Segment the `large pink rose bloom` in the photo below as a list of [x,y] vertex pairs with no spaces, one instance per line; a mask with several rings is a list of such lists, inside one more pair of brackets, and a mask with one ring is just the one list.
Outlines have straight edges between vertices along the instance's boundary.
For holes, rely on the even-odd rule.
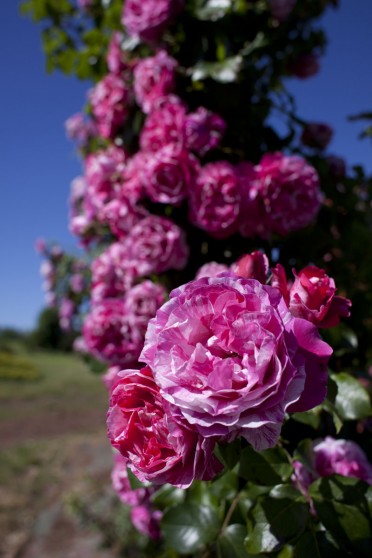
[[203,167],[197,177],[196,182],[190,187],[190,219],[195,225],[209,233],[216,238],[225,238],[233,233],[237,230],[239,223],[240,196],[239,183],[234,167],[229,163],[225,161],[218,161],[220,162],[210,163]]
[[101,81],[96,84],[89,94],[89,99],[92,107],[92,111],[96,121],[99,133],[106,139],[114,138],[117,133],[126,121],[128,114],[128,110],[131,103],[131,92],[126,83],[118,76],[114,74],[107,74]]
[[123,244],[126,254],[128,260],[136,261],[142,270],[142,275],[154,273],[162,273],[170,269],[183,269],[187,263],[189,251],[182,230],[170,220],[162,217],[151,215],[141,221],[135,226],[127,237]]
[[140,61],[136,66],[133,73],[134,79],[134,90],[136,101],[145,113],[151,112],[155,102],[160,98],[168,94],[173,92],[175,85],[175,72],[177,65],[177,61],[171,57],[162,49],[155,56],[146,58]]
[[90,312],[85,318],[82,331],[84,340],[88,350],[94,356],[111,364],[126,365],[134,365],[137,361],[143,345],[143,327],[141,321],[135,319],[132,315],[128,316],[125,312],[124,300],[120,299],[106,299],[94,305]]
[[161,396],[149,366],[139,370],[125,370],[120,373],[121,378],[112,391],[109,410],[107,415],[108,435],[112,444],[127,460],[127,465],[141,481],[148,481],[158,484],[168,483],[183,488],[190,486],[194,479],[209,480],[220,470],[219,462],[213,457],[214,441],[210,439],[204,439],[180,417],[176,421],[170,411],[170,406]]
[[185,199],[190,188],[193,187],[199,167],[197,160],[186,151],[177,145],[173,144],[168,144],[157,151],[153,156],[149,157],[143,170],[143,178],[149,198],[156,202],[177,205]]
[[144,347],[139,360],[147,363],[153,370],[156,383],[160,386],[163,397],[178,409],[185,419],[205,437],[219,436],[228,442],[241,435],[259,451],[276,445],[286,412],[307,410],[321,403],[326,395],[327,375],[327,363],[332,350],[319,336],[314,325],[304,320],[293,318],[278,290],[254,280],[227,274],[213,278],[204,278],[193,281],[173,291],[169,300],[149,323]]
[[254,174],[247,173],[245,181],[241,179],[243,200],[241,218],[241,232],[246,236],[251,236],[254,230],[260,237],[267,238],[273,233],[284,235],[302,228],[310,224],[315,218],[322,204],[322,196],[319,185],[319,178],[315,169],[302,158],[297,156],[286,156],[279,152],[264,155],[259,164],[254,167]]
[[129,35],[135,36],[139,36],[142,40],[150,42],[157,41],[161,36],[173,18],[183,7],[184,0],[126,0],[124,4],[124,8],[122,16],[122,23]]

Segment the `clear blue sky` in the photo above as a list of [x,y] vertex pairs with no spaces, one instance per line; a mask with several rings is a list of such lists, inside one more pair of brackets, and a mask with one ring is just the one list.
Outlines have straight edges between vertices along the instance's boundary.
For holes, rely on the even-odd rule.
[[[83,106],[88,84],[58,74],[46,75],[39,29],[28,20],[18,15],[19,2],[12,0],[2,0],[2,27],[0,38],[1,81],[0,88],[1,123],[0,130],[0,187],[2,192],[0,207],[0,327],[7,326],[30,330],[35,324],[36,318],[44,304],[39,273],[40,259],[34,249],[34,242],[39,237],[58,241],[67,249],[75,249],[75,240],[67,231],[67,200],[71,180],[80,173],[80,164],[74,152],[73,145],[65,138],[63,122]],[[372,0],[342,0],[339,10],[328,10],[323,22],[329,37],[329,44],[319,75],[306,81],[290,80],[289,87],[298,100],[299,112],[305,119],[329,122],[335,128],[335,136],[328,151],[345,157],[350,164],[360,163],[372,172],[372,144],[367,141],[361,142],[356,138],[362,125],[346,123],[346,116],[364,110],[372,110],[372,74],[370,61],[372,53]]]

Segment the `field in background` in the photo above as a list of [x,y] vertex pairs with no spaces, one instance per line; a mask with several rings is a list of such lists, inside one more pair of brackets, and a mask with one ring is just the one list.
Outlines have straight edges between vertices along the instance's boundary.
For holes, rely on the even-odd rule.
[[80,494],[86,497],[89,491],[99,491],[103,501],[111,502],[114,497],[110,485],[111,451],[105,435],[105,415],[107,407],[107,393],[99,376],[92,374],[79,358],[68,354],[41,352],[29,353],[18,346],[15,356],[26,360],[40,372],[40,376],[32,381],[0,379],[0,558],[79,558],[85,556],[92,558],[105,558],[111,556],[107,551],[97,549],[100,538],[78,528],[66,511],[66,503]]

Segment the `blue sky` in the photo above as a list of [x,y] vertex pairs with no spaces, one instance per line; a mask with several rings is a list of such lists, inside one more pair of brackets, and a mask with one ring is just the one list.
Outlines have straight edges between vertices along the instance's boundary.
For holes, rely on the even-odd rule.
[[[19,1],[4,0],[2,7],[3,28],[0,37],[0,54],[2,74],[0,85],[1,124],[0,129],[0,185],[2,196],[0,207],[0,327],[9,326],[30,330],[35,324],[38,313],[45,306],[39,273],[40,259],[34,248],[35,240],[40,237],[60,242],[67,250],[75,250],[76,242],[67,230],[68,216],[67,199],[71,180],[80,173],[80,165],[72,144],[65,138],[64,121],[83,106],[89,84],[58,74],[46,75],[39,29],[27,19],[18,16]],[[368,141],[361,142],[357,137],[362,125],[347,123],[346,116],[364,110],[372,110],[372,74],[370,62],[372,51],[372,6],[370,0],[342,0],[339,10],[329,10],[324,18],[324,26],[328,34],[329,44],[319,75],[308,80],[289,80],[288,86],[297,99],[300,115],[309,120],[330,122],[336,132],[328,152],[344,156],[350,164],[362,163],[368,171],[372,171],[372,144]]]

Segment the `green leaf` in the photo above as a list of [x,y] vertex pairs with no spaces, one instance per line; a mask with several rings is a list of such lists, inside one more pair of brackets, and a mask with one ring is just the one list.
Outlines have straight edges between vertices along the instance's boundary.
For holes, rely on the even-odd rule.
[[356,420],[372,416],[372,410],[370,398],[367,392],[357,379],[346,373],[339,373],[331,376],[334,381],[337,385],[338,390],[335,401],[335,406],[337,411],[344,420]]
[[280,448],[275,448],[266,450],[258,453],[250,446],[244,449],[241,455],[239,471],[239,476],[247,480],[260,485],[266,485],[273,486],[287,480],[290,476],[292,472],[292,466],[289,461],[286,452]]
[[132,469],[127,468],[127,471],[129,483],[132,490],[139,489],[137,488],[142,488],[147,485],[145,485],[135,476],[131,470]]
[[372,518],[368,500],[366,496],[368,487],[364,482],[354,478],[336,475],[320,479],[312,484],[309,490],[317,515],[324,526],[331,534],[337,543],[346,550],[359,558],[370,557],[372,540]]
[[238,524],[230,524],[224,531],[218,540],[217,545],[218,554],[220,558],[252,558],[252,555],[247,553],[244,543],[247,533],[247,529],[244,525]]
[[319,428],[321,420],[320,413],[321,409],[319,406],[305,412],[294,413],[291,418],[296,421],[309,426],[316,430]]
[[309,511],[307,503],[305,503],[302,495],[291,485],[284,485],[273,488],[268,497],[261,498],[248,516],[249,533],[245,545],[248,552],[258,554],[262,552],[271,552],[278,551],[286,544],[299,537],[305,529],[309,518]]
[[341,416],[336,407],[332,402],[327,399],[322,403],[321,408],[327,412],[332,416],[334,424],[336,431],[336,433],[339,433],[343,425],[343,421]]
[[168,545],[176,550],[181,554],[187,554],[195,552],[203,547],[207,544],[216,540],[220,527],[220,521],[215,511],[207,506],[200,506],[193,504],[180,504],[169,509],[165,514],[162,520],[161,525],[165,540]]
[[312,529],[304,532],[297,541],[294,550],[294,558],[350,558],[350,554],[343,551],[332,537],[328,531],[315,531]]
[[238,461],[240,457],[241,451],[241,443],[239,439],[231,443],[221,443],[216,446],[215,452],[217,457],[226,467],[226,468],[230,470],[234,468]]
[[242,57],[239,55],[233,57],[227,58],[222,62],[207,62],[203,61],[198,63],[190,70],[192,79],[194,81],[198,81],[210,78],[222,83],[230,83],[236,81],[242,65]]

